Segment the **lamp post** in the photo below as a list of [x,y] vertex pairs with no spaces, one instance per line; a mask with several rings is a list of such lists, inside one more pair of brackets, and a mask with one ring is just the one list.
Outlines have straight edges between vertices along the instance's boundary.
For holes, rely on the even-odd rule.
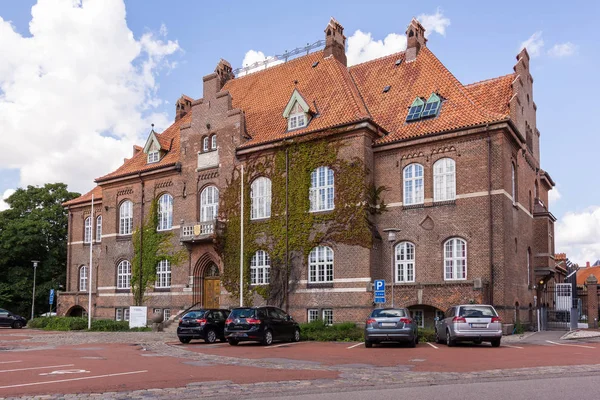
[[34,271],[33,289],[32,300],[31,319],[35,318],[34,317],[35,294],[36,280],[36,271],[39,261],[35,260],[32,260]]
[[395,273],[395,265],[394,244],[396,241],[396,233],[401,231],[400,229],[394,228],[388,228],[383,230],[383,231],[388,233],[388,242],[390,243],[391,259],[392,260],[391,267],[391,303],[392,309],[394,306],[394,287],[396,278]]

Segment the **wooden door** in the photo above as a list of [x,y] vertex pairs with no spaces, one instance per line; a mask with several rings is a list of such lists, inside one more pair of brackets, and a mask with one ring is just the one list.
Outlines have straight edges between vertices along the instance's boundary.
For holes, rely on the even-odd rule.
[[219,308],[220,304],[220,279],[210,278],[204,278],[204,295],[203,304],[204,308]]

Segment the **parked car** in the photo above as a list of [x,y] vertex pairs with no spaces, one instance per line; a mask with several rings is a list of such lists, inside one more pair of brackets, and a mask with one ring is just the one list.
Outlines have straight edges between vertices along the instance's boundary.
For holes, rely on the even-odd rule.
[[213,343],[218,339],[225,342],[224,331],[225,320],[229,314],[229,310],[221,309],[197,309],[188,311],[180,320],[177,330],[177,335],[181,343],[187,344],[193,339],[202,339],[208,343]]
[[19,329],[23,327],[27,324],[27,320],[23,317],[12,313],[4,309],[0,309],[0,326],[6,327],[10,327],[14,329]]
[[300,341],[300,328],[297,322],[289,315],[279,308],[270,306],[263,306],[261,307],[256,307],[236,308],[232,310],[225,324],[225,336],[230,345],[236,345],[241,341],[257,341],[267,346],[272,344],[275,340],[289,340],[295,342]]
[[490,342],[493,347],[499,347],[501,342],[502,332],[502,325],[501,320],[493,306],[487,305],[467,304],[469,305],[457,305],[452,307],[445,313],[443,318],[435,318],[435,329],[436,341],[439,343],[445,343],[449,346],[454,346],[457,342],[470,341],[479,344],[483,342]]
[[418,330],[417,323],[410,316],[408,309],[404,308],[383,308],[383,309],[374,309],[366,321],[364,333],[365,341],[365,347],[371,348],[373,344],[384,342],[403,342],[408,343],[411,347],[415,347],[418,343]]

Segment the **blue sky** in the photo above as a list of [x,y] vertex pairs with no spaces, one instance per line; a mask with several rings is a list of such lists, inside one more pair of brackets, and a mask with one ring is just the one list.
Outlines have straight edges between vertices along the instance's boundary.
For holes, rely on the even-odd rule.
[[[579,263],[600,258],[600,181],[596,172],[600,134],[593,121],[590,99],[600,88],[597,70],[600,58],[595,26],[600,15],[600,3],[585,1],[556,2],[538,1],[505,1],[501,3],[474,1],[449,2],[439,1],[400,2],[396,1],[303,1],[301,7],[293,8],[290,2],[168,2],[156,0],[125,1],[125,26],[119,25],[119,0],[105,0],[118,11],[106,13],[102,25],[89,21],[89,31],[80,35],[116,41],[112,31],[131,30],[134,42],[127,50],[114,46],[104,49],[104,43],[87,40],[93,48],[85,48],[85,42],[79,43],[83,57],[77,60],[76,71],[113,67],[121,54],[130,54],[132,68],[148,67],[151,73],[133,72],[125,85],[136,87],[124,97],[139,94],[139,102],[132,106],[112,104],[109,93],[96,101],[109,109],[96,124],[71,117],[64,124],[72,124],[92,130],[101,137],[115,140],[95,146],[117,154],[118,161],[129,155],[132,143],[142,143],[152,121],[160,131],[173,119],[175,101],[183,93],[195,98],[202,97],[202,76],[212,72],[220,57],[228,60],[235,67],[241,66],[247,52],[252,49],[271,56],[322,39],[327,22],[332,15],[343,25],[349,39],[358,30],[371,34],[372,41],[382,41],[391,33],[402,35],[412,16],[437,15],[448,22],[442,24],[443,36],[439,31],[430,34],[428,46],[461,82],[468,83],[510,73],[521,44],[531,38],[530,46],[537,48],[530,64],[534,82],[534,99],[538,107],[538,128],[541,133],[541,163],[557,183],[557,194],[550,208],[557,218],[557,251],[568,251]],[[39,174],[39,163],[22,161],[27,154],[8,162],[0,162],[0,197],[6,190],[29,184],[41,184],[40,179],[62,180],[70,184],[73,190],[84,191],[91,189],[91,180],[110,171],[118,162],[87,153],[79,159],[72,155],[79,148],[66,146],[63,153],[54,149],[47,173]],[[36,35],[29,31],[34,0],[0,2],[0,24],[10,21],[17,37],[11,47],[0,37],[0,75],[7,68],[15,68],[6,58],[27,38],[36,38],[43,49],[55,49],[50,41],[78,37],[81,26],[72,19],[53,26],[51,19],[57,0],[40,0]],[[47,149],[53,149],[52,139],[70,141],[70,137],[60,133],[61,125],[46,121],[34,131],[40,132],[50,125],[50,133],[42,137],[24,135],[18,145],[43,142]],[[2,123],[2,89],[0,85],[0,134],[4,138],[10,137]],[[69,52],[56,46],[57,57],[68,58]],[[73,162],[87,164],[74,174]],[[69,96],[87,96],[74,88]],[[95,2],[83,0],[82,8],[91,7]],[[49,68],[53,68],[37,59],[31,63]],[[111,33],[101,29],[115,21]],[[17,56],[26,62],[32,58],[25,54]],[[118,107],[125,107],[128,113],[119,115]],[[62,0],[71,7],[79,1]],[[100,70],[101,79],[113,79]],[[135,42],[143,50],[135,55]],[[35,115],[43,105],[32,108]],[[8,127],[22,126],[23,120]],[[64,11],[54,17],[63,19]],[[58,26],[66,31],[57,34]],[[62,113],[58,107],[52,114]]]

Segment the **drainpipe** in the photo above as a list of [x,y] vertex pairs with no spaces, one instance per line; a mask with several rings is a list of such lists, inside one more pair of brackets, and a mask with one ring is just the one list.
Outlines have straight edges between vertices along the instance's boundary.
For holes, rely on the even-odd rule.
[[490,305],[494,305],[494,285],[495,281],[494,276],[494,255],[493,251],[494,247],[493,228],[493,218],[492,191],[492,158],[491,136],[489,130],[489,124],[486,124],[487,139],[488,151],[488,188],[489,222],[489,235],[490,267],[490,286],[489,301]]
[[[144,214],[144,199],[145,197],[144,182],[141,176],[141,173],[137,173],[141,183],[141,206],[140,229],[140,252],[143,247],[143,236]],[[139,280],[140,285],[139,304],[141,307],[143,298],[141,294],[143,274],[142,270],[143,268],[143,264],[142,260],[143,258],[140,254],[140,265],[139,274],[140,282]]]
[[289,167],[288,148],[286,145],[285,154],[285,166],[286,182],[285,205],[285,224],[286,228],[285,232],[286,236],[285,264],[285,274],[284,291],[285,309],[286,313],[289,313],[289,246],[288,225],[289,221],[288,208],[288,197],[289,175]]

